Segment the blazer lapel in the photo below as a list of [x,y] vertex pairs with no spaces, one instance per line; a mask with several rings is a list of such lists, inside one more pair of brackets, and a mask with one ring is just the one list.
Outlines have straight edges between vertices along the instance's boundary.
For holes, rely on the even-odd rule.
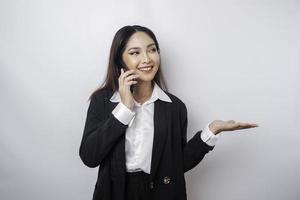
[[165,145],[166,138],[168,131],[168,127],[170,120],[170,114],[169,103],[164,102],[158,99],[154,104],[154,134],[153,145],[152,154],[151,167],[150,180],[152,180],[155,175],[161,156],[163,149]]

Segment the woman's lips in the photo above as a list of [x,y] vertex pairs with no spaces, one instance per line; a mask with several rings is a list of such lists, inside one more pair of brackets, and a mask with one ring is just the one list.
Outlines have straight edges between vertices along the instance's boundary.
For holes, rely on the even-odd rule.
[[151,71],[153,67],[154,66],[149,66],[147,67],[143,67],[137,69],[144,72],[146,72]]

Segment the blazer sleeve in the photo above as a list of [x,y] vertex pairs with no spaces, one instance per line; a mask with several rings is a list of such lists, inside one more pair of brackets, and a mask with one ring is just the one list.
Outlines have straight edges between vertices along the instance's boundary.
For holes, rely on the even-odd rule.
[[86,166],[91,167],[97,167],[102,161],[110,152],[114,146],[125,132],[128,125],[125,125],[115,118],[111,112],[108,117],[105,117],[105,102],[103,94],[97,96],[95,95],[92,96],[88,109],[82,138],[79,150],[79,154],[81,159]]
[[213,150],[214,146],[210,146],[203,141],[202,140],[200,136],[202,130],[198,131],[187,143],[187,126],[188,122],[187,113],[187,109],[184,103],[182,103],[181,106],[181,126],[183,153],[184,168],[184,172],[186,172],[190,170],[200,163],[200,162],[209,151]]

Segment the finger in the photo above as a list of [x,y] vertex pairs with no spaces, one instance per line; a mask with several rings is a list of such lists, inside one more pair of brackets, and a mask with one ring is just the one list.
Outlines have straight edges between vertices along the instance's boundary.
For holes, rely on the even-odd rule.
[[139,77],[139,75],[137,74],[132,74],[134,75],[127,76],[125,79],[125,81],[128,81],[133,80]]
[[128,70],[123,73],[122,78],[124,78],[131,74],[135,73],[137,71],[134,69],[130,69],[132,70]]
[[128,77],[127,76],[132,74],[136,72],[135,71],[134,69],[130,70],[129,70],[125,72],[121,75],[120,75],[119,79],[120,77],[121,85],[124,85],[127,80],[124,79]]
[[235,121],[233,120],[228,120],[227,122],[231,123],[235,123]]
[[256,124],[249,124],[248,127],[250,128],[254,128],[259,126]]
[[122,88],[123,86],[123,78],[122,77],[124,73],[124,69],[122,67],[121,69],[121,73],[118,79],[119,84],[119,88]]
[[254,128],[258,126],[255,124],[243,123],[245,124],[240,125],[239,129],[243,129]]
[[243,126],[247,125],[249,123],[237,122],[238,125]]
[[240,123],[241,126],[250,126],[253,127],[251,126],[255,127],[259,125],[256,124],[244,123]]
[[139,82],[137,81],[131,80],[133,81],[129,81],[125,84],[129,86],[130,86]]
[[258,125],[256,124],[249,124],[249,122],[246,126],[250,128],[258,127]]
[[124,69],[122,67],[120,71],[121,71],[120,77],[119,75],[119,79],[120,81],[121,77],[124,73]]
[[235,129],[240,129],[244,126],[246,125],[241,122],[234,122],[236,123],[232,124],[232,127]]
[[121,80],[122,82],[124,79],[125,78],[129,75],[133,73],[135,73],[136,70],[134,69],[129,70],[125,71],[124,72],[124,68],[121,68],[121,75],[119,77]]
[[252,126],[248,123],[240,123],[239,126],[240,124],[240,128],[250,128]]

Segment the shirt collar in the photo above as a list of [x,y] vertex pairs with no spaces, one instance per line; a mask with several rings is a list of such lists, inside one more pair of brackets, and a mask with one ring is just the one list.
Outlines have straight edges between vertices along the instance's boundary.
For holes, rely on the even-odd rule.
[[[168,95],[158,86],[156,82],[154,82],[154,86],[152,94],[150,98],[151,99],[149,99],[144,103],[151,103],[157,100],[158,99],[162,100],[163,101],[170,102],[170,103],[172,102]],[[111,102],[120,102],[121,99],[118,91],[115,91],[111,98],[110,99]]]

